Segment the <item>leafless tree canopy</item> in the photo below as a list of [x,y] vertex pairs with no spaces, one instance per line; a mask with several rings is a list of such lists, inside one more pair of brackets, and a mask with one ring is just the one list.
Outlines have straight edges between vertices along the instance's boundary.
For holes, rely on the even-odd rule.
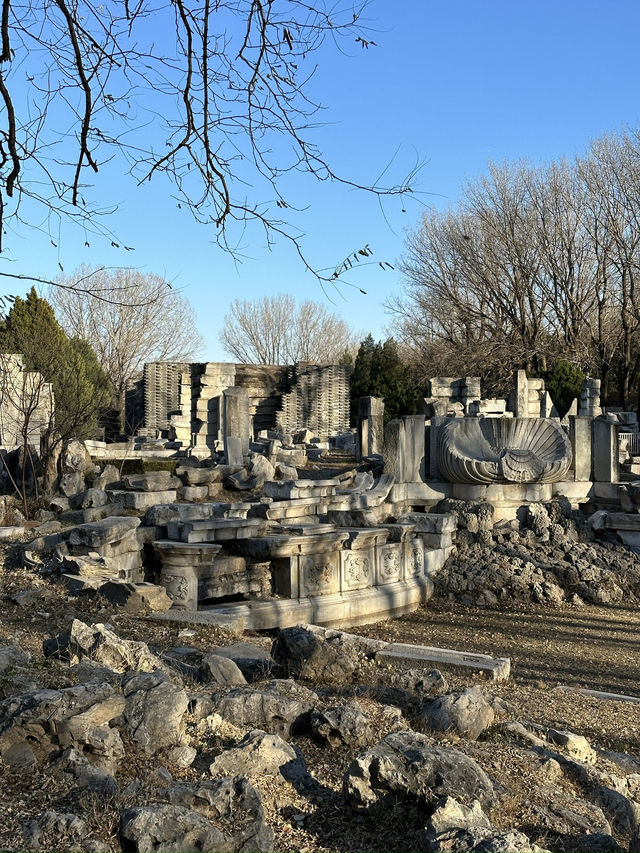
[[[127,381],[140,372],[145,362],[159,360],[192,361],[204,343],[197,330],[195,314],[188,301],[159,276],[140,273],[134,270],[121,269],[110,271],[100,270],[90,275],[90,271],[83,268],[75,273],[68,282],[61,280],[62,287],[52,288],[48,296],[60,324],[69,335],[82,338],[90,342],[122,405]],[[76,292],[71,283],[78,280],[90,282],[93,294],[84,288]]]
[[307,361],[320,364],[333,364],[338,362],[346,352],[353,354],[357,351],[359,336],[350,329],[345,322],[322,306],[308,300],[298,305],[291,295],[281,294],[252,301],[234,300],[231,304],[231,310],[225,317],[220,339],[226,351],[241,363],[256,364],[293,364],[298,361]]
[[402,269],[407,283],[404,297],[390,304],[396,333],[411,353],[416,367],[426,375],[481,375],[495,392],[504,393],[514,367],[543,371],[555,357],[565,358],[587,373],[602,378],[604,396],[617,391],[621,404],[628,407],[631,393],[640,376],[640,132],[636,130],[595,141],[586,156],[537,168],[524,163],[492,165],[487,175],[466,185],[459,207],[445,214],[428,214],[408,237]]
[[[294,172],[322,181],[336,181],[380,195],[405,193],[409,184],[365,186],[335,173],[313,141],[312,126],[320,106],[312,97],[310,82],[317,63],[332,55],[324,48],[347,46],[356,49],[374,44],[361,23],[365,2],[341,6],[319,0],[159,0],[106,0],[97,4],[88,0],[3,0],[0,24],[0,235],[14,222],[43,222],[53,235],[58,229],[50,217],[68,216],[89,231],[107,231],[109,223],[97,215],[111,211],[91,200],[92,175],[111,159],[139,184],[165,176],[180,206],[189,210],[198,221],[213,226],[220,245],[234,252],[245,224],[255,220],[264,227],[267,243],[279,235],[292,240],[306,265],[298,231],[286,217],[287,208],[306,205],[306,198],[289,198],[282,179]],[[344,267],[319,277],[332,280]],[[34,214],[34,203],[44,209]]]

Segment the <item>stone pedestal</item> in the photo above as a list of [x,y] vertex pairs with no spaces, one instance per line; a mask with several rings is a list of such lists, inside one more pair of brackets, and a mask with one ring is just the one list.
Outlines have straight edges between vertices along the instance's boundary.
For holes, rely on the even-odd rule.
[[617,425],[606,420],[594,419],[593,424],[593,477],[596,482],[606,482],[613,483],[618,482],[619,477],[618,466],[618,448]]
[[240,438],[243,456],[248,455],[250,441],[252,437],[252,425],[250,411],[250,398],[244,389],[237,387],[231,387],[223,390],[223,434],[226,449],[227,438],[230,436]]
[[391,421],[385,426],[383,453],[385,474],[392,474],[397,482],[422,482],[425,474],[425,419],[423,415],[417,415]]
[[592,472],[592,446],[593,418],[587,417],[569,416],[569,434],[573,456],[574,477],[576,481],[586,481],[591,480]]
[[197,610],[199,576],[202,571],[206,571],[209,577],[213,573],[212,564],[222,546],[214,544],[200,544],[182,543],[166,540],[161,540],[154,543],[154,548],[162,564],[160,581],[173,601],[173,608]]
[[380,398],[368,396],[359,399],[358,422],[358,454],[360,458],[382,453],[384,438],[384,401]]

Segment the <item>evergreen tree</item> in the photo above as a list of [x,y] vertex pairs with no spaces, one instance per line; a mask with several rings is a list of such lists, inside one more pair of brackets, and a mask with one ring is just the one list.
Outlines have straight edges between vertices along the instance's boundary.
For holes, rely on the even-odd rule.
[[406,415],[417,413],[418,391],[411,369],[405,365],[400,357],[397,344],[394,339],[390,338],[383,342],[375,343],[370,333],[361,344],[355,362],[351,382],[351,405],[352,423],[357,419],[358,399],[363,396],[372,396],[384,398],[385,405],[384,422]]
[[0,330],[0,351],[7,353],[22,353],[26,370],[39,372],[53,387],[55,409],[54,416],[56,429],[62,440],[72,437],[87,438],[95,435],[101,410],[110,405],[112,396],[108,381],[92,349],[86,342],[76,338],[70,340],[60,326],[49,303],[32,288],[26,298],[17,297]]

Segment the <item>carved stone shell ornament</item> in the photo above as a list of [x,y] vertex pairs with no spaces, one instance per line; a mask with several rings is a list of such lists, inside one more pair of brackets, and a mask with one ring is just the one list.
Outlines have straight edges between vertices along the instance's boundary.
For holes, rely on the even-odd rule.
[[557,421],[541,418],[464,418],[450,421],[441,430],[439,437],[438,462],[440,471],[447,481],[455,483],[487,484],[496,483],[551,483],[565,479],[572,463],[572,452],[568,437]]

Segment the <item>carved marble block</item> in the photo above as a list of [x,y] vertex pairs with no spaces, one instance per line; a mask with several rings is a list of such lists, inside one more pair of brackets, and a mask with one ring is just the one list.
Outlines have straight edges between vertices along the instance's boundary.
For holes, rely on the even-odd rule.
[[438,445],[438,461],[440,472],[449,482],[456,483],[489,484],[494,483],[553,483],[567,478],[572,460],[571,444],[569,438],[558,422],[550,419],[517,417],[512,419],[505,418],[487,419],[467,418],[450,421],[441,428]]

